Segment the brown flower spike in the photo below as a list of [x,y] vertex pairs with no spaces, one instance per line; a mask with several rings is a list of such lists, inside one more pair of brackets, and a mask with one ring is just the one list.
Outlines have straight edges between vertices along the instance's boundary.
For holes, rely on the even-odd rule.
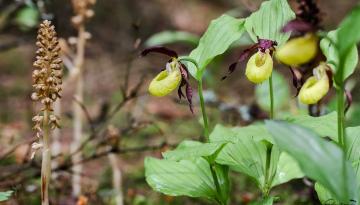
[[72,17],[72,23],[76,26],[82,25],[87,19],[89,19],[94,16],[94,11],[89,7],[93,6],[96,2],[96,0],[72,0],[72,3],[75,15],[76,16]]
[[[34,101],[40,101],[43,106],[42,111],[50,111],[49,120],[52,129],[59,126],[58,121],[58,117],[52,114],[53,108],[53,103],[56,99],[60,97],[61,86],[62,82],[62,67],[61,65],[62,61],[59,56],[60,49],[54,26],[52,26],[50,21],[45,20],[40,26],[38,33],[36,45],[37,45],[38,49],[36,53],[36,60],[33,65],[34,65],[35,69],[32,74],[34,91],[31,96]],[[41,131],[43,116],[37,115],[32,119],[35,123],[35,129],[39,132]]]
[[[37,45],[38,49],[36,53],[36,60],[33,65],[34,65],[35,69],[32,74],[34,91],[30,97],[35,101],[39,101],[42,105],[41,112],[34,116],[33,120],[35,124],[34,128],[37,133],[36,135],[41,139],[41,143],[34,142],[32,146],[34,150],[42,149],[41,183],[41,205],[49,205],[49,198],[48,191],[49,181],[51,177],[51,160],[50,137],[50,130],[59,127],[59,118],[53,114],[53,104],[60,95],[62,80],[62,67],[61,65],[62,61],[59,57],[60,49],[54,26],[52,26],[50,21],[45,20],[40,26],[38,33],[36,45]],[[34,155],[33,151],[32,158]]]

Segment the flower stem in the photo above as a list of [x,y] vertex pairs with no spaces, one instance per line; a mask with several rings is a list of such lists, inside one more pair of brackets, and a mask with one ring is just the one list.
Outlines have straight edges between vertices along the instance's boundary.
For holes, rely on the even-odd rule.
[[44,111],[43,128],[42,144],[43,144],[42,153],[42,157],[41,178],[41,193],[42,205],[49,205],[49,196],[48,189],[49,183],[51,176],[51,157],[50,138],[49,117],[49,111],[45,109]]
[[[202,90],[203,90],[202,84],[202,80],[199,80],[198,83],[198,94],[200,99],[200,103],[202,114],[204,126],[204,134],[208,142],[209,138],[209,135],[208,120],[205,105],[203,94]],[[214,182],[218,196],[218,201],[217,201],[220,205],[224,205],[224,203],[221,198],[221,189],[217,175],[213,165],[211,164],[210,163],[210,168],[211,172]]]
[[269,95],[270,99],[270,119],[273,119],[274,117],[274,100],[273,89],[272,74],[271,75],[269,79],[269,89],[270,97]]
[[[270,144],[266,145],[267,148],[266,153],[265,172],[265,180],[263,193],[264,197],[267,197],[269,194],[271,185],[270,172],[271,155],[272,149],[272,144],[268,143]],[[273,91],[272,74],[269,79],[269,90],[270,96],[269,94],[270,108],[270,119],[273,119],[274,117],[274,98]]]
[[[76,79],[75,97],[76,99],[73,103],[73,112],[74,116],[73,123],[74,127],[73,128],[73,142],[72,147],[73,151],[77,150],[81,143],[83,133],[82,128],[83,130],[83,111],[81,107],[78,102],[83,103],[83,91],[84,87],[83,76],[83,69],[85,54],[86,35],[85,26],[81,25],[78,31],[78,39],[77,44],[76,57],[74,61],[75,67],[77,69],[78,75]],[[74,173],[72,179],[72,190],[73,188],[72,195],[77,198],[81,192],[81,178],[82,164],[76,164],[73,168]],[[72,161],[75,163],[82,159],[82,153],[80,152],[72,156]]]
[[204,134],[207,140],[208,138],[209,140],[209,134],[208,119],[205,106],[203,94],[202,90],[203,90],[202,84],[202,80],[199,80],[198,83],[198,94],[200,99],[200,103],[202,114],[204,126]]
[[345,102],[344,93],[344,85],[340,85],[338,89],[337,90],[337,108],[338,134],[338,141],[339,145],[345,149],[344,147],[345,145],[345,121],[344,106]]

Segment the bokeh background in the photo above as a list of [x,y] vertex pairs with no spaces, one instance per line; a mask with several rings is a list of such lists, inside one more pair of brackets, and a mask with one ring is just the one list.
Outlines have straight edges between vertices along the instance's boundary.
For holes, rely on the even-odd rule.
[[[166,57],[154,55],[144,58],[139,57],[140,50],[150,45],[163,44],[185,55],[195,48],[199,37],[206,29],[210,21],[224,13],[239,17],[247,16],[259,7],[262,0],[98,0],[93,8],[95,16],[86,23],[86,30],[91,36],[86,45],[84,105],[89,118],[84,118],[84,132],[87,137],[92,135],[92,128],[101,126],[105,129],[84,147],[84,156],[90,159],[83,164],[82,180],[83,196],[88,200],[87,204],[115,204],[112,177],[113,172],[107,155],[97,155],[112,143],[117,143],[119,150],[114,151],[122,178],[121,188],[125,198],[125,204],[142,205],[210,204],[208,201],[183,197],[169,197],[152,191],[145,181],[143,165],[144,156],[161,156],[161,152],[172,147],[184,139],[199,139],[202,133],[197,97],[194,95],[195,114],[191,114],[185,101],[179,101],[175,93],[165,98],[155,98],[147,94],[147,84],[165,65]],[[11,200],[2,204],[39,205],[40,195],[38,174],[40,157],[30,160],[30,145],[34,138],[31,118],[37,110],[30,98],[32,80],[31,75],[36,48],[35,44],[37,27],[42,18],[51,18],[62,41],[67,43],[62,45],[66,52],[72,50],[71,39],[78,34],[70,22],[73,15],[71,0],[0,0],[0,191],[14,190]],[[211,127],[217,123],[236,126],[244,125],[267,117],[267,95],[261,86],[257,88],[245,79],[243,65],[226,81],[220,80],[227,70],[227,66],[236,59],[240,52],[250,41],[245,37],[232,49],[209,66],[205,79],[205,99],[209,110]],[[291,76],[289,70],[277,64],[277,73],[275,86],[277,115],[305,112],[298,105],[294,97],[295,91],[291,86]],[[60,164],[66,162],[72,139],[72,112],[71,108],[75,87],[74,83],[69,79],[64,86],[61,112],[62,128],[58,140],[62,157],[58,158]],[[296,180],[273,190],[280,198],[278,204],[318,204],[311,182],[307,180]],[[79,203],[79,198],[71,196],[71,171],[66,167],[57,171],[51,184],[51,196],[52,204],[67,205]],[[318,0],[322,14],[322,25],[325,30],[332,30],[358,1]],[[248,204],[260,195],[255,184],[251,179],[239,174],[232,174],[232,204]],[[357,72],[348,84],[353,91],[354,103],[348,116],[350,125],[360,122],[360,107],[357,103],[360,97]],[[325,109],[332,110],[333,100],[331,92],[326,98]],[[171,31],[187,32],[175,38]],[[137,93],[130,99],[125,98],[132,92]],[[290,0],[290,4],[296,9],[296,1]],[[108,121],[104,122],[111,113],[115,113]],[[196,89],[196,84],[192,81],[193,88]],[[119,104],[121,109],[115,110]],[[68,71],[64,68],[66,77]]]

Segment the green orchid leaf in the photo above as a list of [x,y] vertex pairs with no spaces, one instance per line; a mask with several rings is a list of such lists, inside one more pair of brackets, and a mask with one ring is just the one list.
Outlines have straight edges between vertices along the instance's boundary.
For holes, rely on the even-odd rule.
[[221,191],[222,195],[218,197],[216,188],[208,161],[201,157],[196,159],[175,161],[163,159],[163,160],[147,157],[145,160],[145,174],[147,183],[156,191],[172,196],[178,196],[201,197],[216,201],[223,201],[225,204],[227,200],[229,187],[229,181],[226,167],[219,165],[213,165],[217,177],[222,189]]
[[337,113],[335,112],[331,112],[331,113],[318,117],[313,117],[308,115],[304,115],[290,116],[285,119],[287,122],[291,122],[295,124],[300,125],[309,129],[313,130],[314,132],[322,137],[329,137],[335,141],[337,141]]
[[[329,35],[327,40],[323,40],[323,50],[325,50],[328,44],[329,39],[333,40],[335,51],[329,50],[329,52],[325,51],[325,56],[327,52],[328,53],[327,57],[329,62],[331,62],[335,68],[336,72],[334,79],[337,84],[341,85],[348,76],[352,74],[358,61],[356,46],[360,39],[360,5],[357,5],[351,12],[342,22],[337,30],[333,36]],[[335,58],[334,54],[335,52]]]
[[183,159],[195,158],[202,157],[210,157],[215,154],[223,147],[225,143],[224,142],[212,143],[203,143],[195,141],[190,141],[186,140],[179,144],[179,146],[174,150],[163,153],[163,157],[166,159],[171,160],[175,160],[175,161]]
[[[326,56],[328,65],[330,65],[330,66],[335,74],[335,76],[339,67],[339,59],[340,57],[338,51],[336,47],[337,46],[332,43],[338,43],[337,35],[339,30],[335,30],[328,33],[326,38],[323,38],[320,42],[320,46],[323,53]],[[358,53],[356,45],[354,44],[351,48],[349,52],[346,56],[344,60],[344,71],[343,80],[345,80],[355,71],[358,61]]]
[[[231,142],[236,143],[238,138],[247,137],[253,137],[256,141],[265,140],[273,142],[272,136],[268,131],[263,123],[260,123],[242,127],[226,127],[220,124],[216,125],[214,129],[210,135],[210,142]],[[334,112],[318,117],[314,117],[306,115],[294,115],[286,117],[284,120],[300,125],[313,130],[319,135],[323,137],[329,137],[336,140],[337,134],[337,116],[336,112]]]
[[317,192],[318,197],[322,205],[323,204],[325,205],[330,204],[339,204],[341,203],[337,200],[335,198],[325,187],[320,184],[321,183],[316,182],[314,187],[316,192]]
[[219,125],[216,125],[214,129],[210,135],[210,142],[231,142],[235,143],[240,139],[244,138],[245,137],[251,137],[256,141],[266,140],[270,142],[272,142],[272,137],[265,127],[264,124],[260,124],[252,125],[241,127],[226,127],[222,125],[218,124]]
[[217,176],[218,181],[221,188],[220,193],[220,200],[225,204],[227,204],[227,202],[230,196],[230,186],[229,171],[229,167],[218,164],[214,164],[214,169]]
[[337,45],[339,52],[339,54],[342,58],[348,55],[348,54],[355,44],[357,44],[360,40],[360,5],[357,5],[351,12],[342,22],[339,27],[339,32],[337,33],[338,45]]
[[201,38],[197,47],[190,53],[189,57],[195,60],[199,66],[199,70],[191,63],[187,63],[187,66],[191,74],[195,79],[199,80],[201,79],[205,69],[210,62],[217,56],[224,53],[233,43],[241,37],[244,32],[244,19],[237,19],[227,15],[223,15],[218,18],[212,21],[209,26],[207,30]]
[[277,42],[279,46],[286,42],[290,38],[290,33],[284,33],[280,30],[291,20],[295,18],[295,14],[290,7],[287,0],[270,0],[262,3],[260,9],[252,14],[247,18],[246,17],[245,27],[254,42],[257,42],[257,38],[273,40]]
[[182,160],[178,162],[171,160],[162,160],[149,157],[145,159],[145,174],[147,183],[155,190],[168,195],[175,196],[179,196],[184,195],[192,197],[204,197],[210,199],[216,199],[216,190],[210,170],[208,162],[204,159],[200,158],[193,160]]
[[[238,139],[237,143],[229,143],[225,145],[216,158],[216,162],[220,164],[226,165],[234,170],[245,174],[253,178],[256,182],[259,187],[264,191],[268,188],[266,184],[265,176],[267,147],[265,141],[257,141],[250,137],[244,137]],[[269,176],[273,179],[275,175],[280,153],[277,147],[273,147],[271,151],[270,167]]]
[[155,34],[150,37],[144,44],[148,47],[157,46],[169,44],[178,43],[184,43],[188,44],[192,46],[196,46],[198,44],[200,37],[194,34],[182,31],[164,31]]
[[229,143],[225,145],[216,158],[216,163],[227,165],[234,170],[246,174],[254,179],[259,187],[264,191],[267,189],[289,181],[293,179],[303,177],[303,174],[299,168],[297,162],[293,160],[290,156],[285,153],[281,153],[276,145],[272,147],[269,174],[271,186],[267,187],[265,183],[265,176],[266,156],[267,148],[263,141],[257,141],[250,137],[243,137],[238,139],[236,143]]
[[8,200],[11,196],[13,192],[14,191],[7,191],[5,192],[0,192],[0,202]]
[[[274,95],[274,107],[275,111],[279,110],[289,103],[290,96],[290,92],[288,84],[284,77],[276,71],[274,69],[272,73],[273,81],[273,89],[275,90]],[[255,90],[256,100],[259,105],[263,110],[270,111],[270,104],[269,95],[270,97],[269,88],[269,84],[267,82],[257,85]]]
[[297,161],[304,174],[310,178],[319,182],[335,196],[337,200],[341,201],[343,203],[348,203],[352,200],[358,200],[358,184],[354,178],[356,177],[353,169],[348,161],[344,161],[343,151],[335,144],[322,138],[314,132],[301,126],[285,122],[277,121],[266,121],[266,127],[272,135],[276,143],[281,149],[285,151]]
[[298,178],[302,178],[304,175],[300,168],[298,164],[290,155],[285,152],[281,152],[280,157],[277,164],[276,175],[275,175],[272,183],[272,187],[282,184],[294,179]]
[[346,128],[346,136],[345,140],[347,152],[347,158],[351,163],[355,171],[356,175],[357,182],[360,184],[360,126],[356,127],[350,127]]

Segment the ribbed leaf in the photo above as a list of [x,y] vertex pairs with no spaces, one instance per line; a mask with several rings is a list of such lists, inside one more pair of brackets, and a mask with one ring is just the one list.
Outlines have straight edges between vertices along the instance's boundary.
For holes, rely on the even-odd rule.
[[[256,182],[260,189],[264,191],[268,188],[265,180],[267,147],[265,141],[257,141],[250,137],[243,137],[235,143],[229,143],[221,150],[216,159],[217,163],[226,165],[230,166],[233,170],[238,171],[247,175],[253,178]],[[296,163],[292,163],[290,157],[282,156],[279,150],[276,146],[272,146],[271,154],[270,158],[269,175],[268,181],[271,187],[270,188],[279,184],[284,183],[294,178],[298,178],[302,176],[302,174],[297,167]],[[287,173],[288,169],[295,169],[288,173]],[[281,162],[278,160],[284,160]]]
[[[234,170],[241,172],[253,178],[261,189],[265,189],[265,179],[266,153],[267,149],[265,144],[261,141],[257,141],[250,137],[243,137],[238,139],[236,143],[229,143],[221,150],[216,159],[216,162],[222,164],[230,166]],[[295,178],[301,178],[303,175],[296,162],[289,156],[285,153],[280,153],[279,149],[275,146],[273,146],[271,154],[269,175],[271,181],[272,179],[271,187],[287,182]]]
[[155,190],[168,195],[175,196],[179,196],[183,195],[193,197],[204,197],[210,199],[216,199],[216,189],[211,173],[209,164],[206,160],[202,158],[198,158],[193,160],[182,160],[178,162],[170,160],[162,160],[149,157],[145,159],[145,174],[147,183]]
[[198,64],[200,70],[196,70],[196,68],[193,64],[189,63],[187,65],[191,74],[195,79],[200,80],[207,65],[212,61],[214,57],[224,53],[233,43],[241,37],[244,31],[244,19],[237,19],[227,15],[223,15],[218,18],[212,21],[209,26],[207,30],[201,38],[198,47],[190,53],[189,57],[195,60]]
[[318,117],[313,117],[308,115],[304,115],[290,116],[285,119],[287,122],[291,122],[298,125],[308,128],[314,131],[314,132],[322,137],[329,137],[335,141],[337,141],[337,113],[335,112],[331,112],[331,113]]
[[300,178],[302,178],[304,175],[299,166],[297,162],[290,156],[285,152],[281,152],[280,157],[277,164],[277,169],[276,174],[272,183],[272,187],[285,183],[293,179]]
[[166,159],[173,160],[177,161],[177,160],[193,158],[202,157],[209,157],[215,154],[219,151],[218,150],[222,148],[225,143],[222,142],[218,143],[203,143],[195,141],[184,141],[174,150],[163,153],[163,157]]
[[253,41],[257,42],[257,37],[264,39],[275,40],[280,45],[287,41],[291,34],[281,32],[281,30],[286,23],[295,18],[295,14],[291,9],[287,1],[288,0],[270,0],[262,3],[260,9],[252,14],[247,18],[245,23],[245,27],[247,31],[250,35]]
[[250,137],[245,137],[240,139],[239,139],[237,143],[228,143],[221,151],[216,158],[216,162],[220,164],[228,165],[233,169],[237,171],[241,172],[253,178],[257,183],[260,188],[264,188],[265,182],[265,174],[266,152],[266,145],[260,141],[256,141]]
[[347,157],[348,159],[351,163],[355,171],[357,178],[358,183],[360,184],[360,126],[356,127],[350,127],[346,128],[346,139],[345,137],[347,152]]
[[[226,127],[220,124],[216,125],[213,131],[210,135],[210,142],[221,142],[223,141],[228,142],[237,142],[237,138],[248,137],[252,137],[256,140],[262,140],[264,139],[271,142],[273,141],[271,134],[269,133],[264,124],[260,123],[262,124],[251,125],[243,127]],[[289,122],[292,122],[305,127],[313,130],[319,135],[323,137],[330,137],[335,140],[337,136],[337,116],[336,112],[334,112],[318,117],[313,117],[306,115],[301,115],[289,116],[284,119]]]
[[235,143],[239,140],[237,139],[241,139],[244,137],[252,137],[255,141],[266,140],[271,142],[272,138],[269,132],[268,132],[263,124],[251,125],[243,127],[226,127],[222,125],[218,124],[219,125],[216,125],[213,131],[210,135],[210,142],[231,142]]
[[200,37],[197,36],[197,35],[182,31],[162,31],[164,32],[157,33],[151,36],[145,43],[146,47],[158,46],[167,44],[178,43],[185,43],[196,46],[198,44]]
[[220,193],[220,200],[224,202],[224,204],[227,204],[228,199],[230,196],[230,181],[228,171],[229,173],[229,167],[218,164],[214,164],[214,169],[216,173],[219,184],[221,188]]
[[312,131],[303,127],[293,124],[277,121],[267,121],[266,126],[272,135],[276,143],[280,148],[288,153],[298,162],[301,169],[308,177],[319,182],[334,195],[337,199],[343,203],[348,203],[352,200],[358,200],[358,185],[354,178],[356,177],[353,169],[348,161],[344,161],[343,151],[336,145],[332,142],[327,141],[316,134]]
[[[333,43],[338,43],[337,35],[338,31],[339,30],[335,30],[328,33],[327,37],[322,39],[320,43],[320,46],[323,53],[326,57],[327,58],[327,62],[333,70],[336,76],[337,71],[339,67],[339,57],[340,59],[339,53],[337,49]],[[349,52],[345,57],[344,62],[345,62],[344,67],[344,71],[343,80],[347,79],[350,75],[354,72],[358,62],[358,53],[357,48],[355,44],[354,43]]]
[[222,201],[223,204],[226,204],[229,196],[230,185],[228,177],[228,168],[229,167],[217,164],[212,165],[214,168],[220,187],[221,187],[220,194],[218,195],[211,171],[209,162],[202,157],[177,161],[163,159],[163,160],[147,157],[145,160],[145,174],[147,183],[155,190],[170,196],[177,196],[202,197],[216,201]]

